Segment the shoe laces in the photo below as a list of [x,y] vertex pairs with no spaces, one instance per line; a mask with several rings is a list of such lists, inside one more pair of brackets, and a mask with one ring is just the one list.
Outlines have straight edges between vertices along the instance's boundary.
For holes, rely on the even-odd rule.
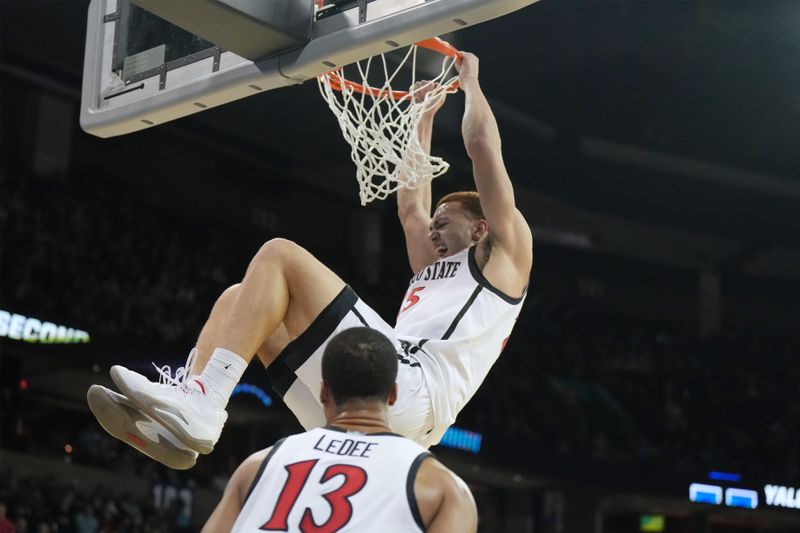
[[176,369],[173,378],[171,366],[167,365],[160,367],[154,363],[152,363],[159,375],[159,384],[166,387],[176,386],[185,390],[188,389],[187,384],[187,379],[191,376],[195,361],[198,352],[197,348],[193,348],[190,352],[184,366],[180,367]]

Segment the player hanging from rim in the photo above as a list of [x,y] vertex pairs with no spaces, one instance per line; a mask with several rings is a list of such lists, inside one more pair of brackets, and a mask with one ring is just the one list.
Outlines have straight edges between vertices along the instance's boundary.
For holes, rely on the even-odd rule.
[[[421,446],[392,432],[388,422],[389,408],[397,398],[396,380],[398,363],[394,345],[378,331],[358,326],[341,332],[327,344],[323,357],[320,399],[325,412],[326,426],[288,437],[246,459],[233,475],[220,502],[204,527],[203,532],[231,531],[235,533],[266,530],[337,531],[346,525],[348,531],[374,531],[378,522],[382,531],[474,532],[477,528],[477,511],[471,494],[464,482],[435,459]],[[321,510],[318,504],[324,497],[330,510]],[[332,484],[325,482],[336,477]]]
[[[426,447],[437,443],[482,382],[505,345],[525,298],[533,259],[533,243],[530,228],[515,205],[513,188],[503,162],[498,126],[478,82],[478,57],[464,52],[457,63],[460,85],[466,96],[461,130],[472,165],[477,193],[455,193],[441,198],[431,218],[430,186],[398,191],[398,212],[406,239],[409,261],[414,273],[393,329],[376,314],[340,278],[297,244],[278,238],[265,243],[252,260],[241,283],[228,288],[216,302],[185,367],[171,377],[168,368],[160,369],[160,384],[118,365],[111,368],[111,377],[127,399],[101,387],[95,387],[93,411],[102,425],[112,434],[165,464],[189,468],[198,453],[211,453],[227,418],[226,406],[233,389],[255,353],[263,361],[274,388],[306,429],[323,426],[325,421],[317,393],[321,377],[321,357],[328,340],[339,331],[356,326],[368,326],[385,334],[397,347],[400,366],[397,381],[399,398],[389,411],[392,429]],[[443,100],[422,119],[418,130],[422,144],[429,151],[434,116]],[[169,435],[140,432],[142,416],[160,423]]]

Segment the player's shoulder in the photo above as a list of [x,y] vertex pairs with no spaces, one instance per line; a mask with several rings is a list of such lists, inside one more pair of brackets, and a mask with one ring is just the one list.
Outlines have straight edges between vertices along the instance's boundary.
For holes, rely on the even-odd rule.
[[241,467],[251,468],[253,465],[260,466],[266,458],[272,451],[274,449],[274,445],[269,447],[253,453],[245,459],[242,463]]
[[232,476],[230,483],[234,485],[239,495],[239,499],[242,504],[254,487],[258,480],[259,475],[272,455],[283,442],[284,438],[271,446],[253,453],[249,456],[241,463]]
[[458,497],[463,490],[469,491],[465,483],[451,470],[430,453],[420,455],[419,459],[421,460],[415,482],[415,491],[418,497],[434,497],[438,498],[447,497]]
[[425,482],[430,482],[436,486],[442,483],[449,484],[460,478],[434,456],[428,452],[419,456],[420,464],[418,474],[418,480]]
[[242,462],[234,473],[233,478],[243,478],[252,480],[258,470],[272,451],[274,446],[260,450],[250,455]]

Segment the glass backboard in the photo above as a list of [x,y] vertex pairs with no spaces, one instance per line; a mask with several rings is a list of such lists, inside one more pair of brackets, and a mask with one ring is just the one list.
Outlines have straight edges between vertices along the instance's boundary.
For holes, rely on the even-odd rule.
[[[100,137],[110,137],[134,132],[267,90],[305,82],[336,67],[493,19],[530,5],[538,0],[325,0],[282,0],[308,8],[308,31],[306,37],[297,37],[297,31],[278,48],[265,57],[251,60],[179,27],[173,14],[169,13],[170,23],[127,0],[91,0],[89,7],[82,93],[81,125],[85,131]],[[187,0],[163,5],[231,3],[236,0]],[[147,6],[150,0],[133,0]]]

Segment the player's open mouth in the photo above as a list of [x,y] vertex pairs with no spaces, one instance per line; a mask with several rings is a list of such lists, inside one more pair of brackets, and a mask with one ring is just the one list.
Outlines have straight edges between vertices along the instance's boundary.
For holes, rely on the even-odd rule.
[[441,246],[435,246],[435,252],[440,255],[442,255],[446,254],[447,250],[448,249],[444,246],[439,245]]

